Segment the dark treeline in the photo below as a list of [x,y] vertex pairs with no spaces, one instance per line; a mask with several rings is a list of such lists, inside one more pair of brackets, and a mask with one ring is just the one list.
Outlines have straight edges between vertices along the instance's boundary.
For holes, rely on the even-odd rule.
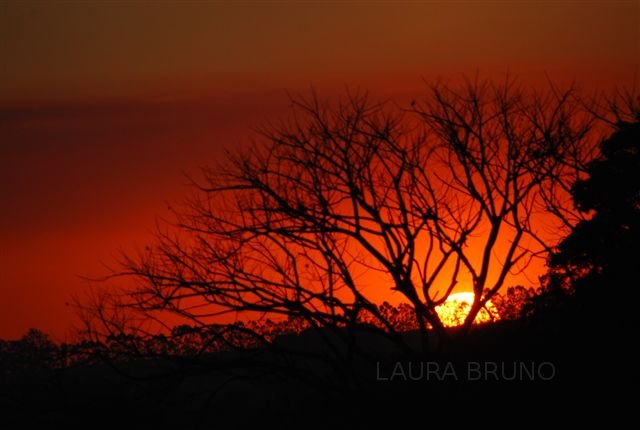
[[[21,370],[36,369],[58,369],[89,364],[98,364],[108,360],[114,363],[143,359],[193,357],[227,351],[256,349],[266,347],[281,338],[294,337],[310,329],[303,319],[291,318],[276,322],[267,318],[259,320],[240,321],[229,324],[217,324],[204,327],[181,325],[174,327],[170,333],[144,336],[137,334],[114,334],[101,341],[92,340],[58,343],[40,329],[31,329],[19,340],[0,340],[0,369],[7,375]],[[509,287],[505,293],[494,296],[493,303],[501,320],[515,321],[533,313],[537,302],[542,296],[531,288]],[[412,307],[406,304],[393,305],[384,301],[376,310],[389,321],[398,332],[410,332],[419,330]],[[363,330],[380,323],[374,318],[364,313],[359,322]]]

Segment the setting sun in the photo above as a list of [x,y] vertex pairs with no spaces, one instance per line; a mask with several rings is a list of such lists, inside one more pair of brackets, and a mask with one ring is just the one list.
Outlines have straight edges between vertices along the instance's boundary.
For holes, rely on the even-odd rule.
[[[435,308],[445,327],[452,327],[461,325],[464,321],[474,300],[474,294],[469,292],[452,293],[443,304]],[[474,321],[474,324],[480,324],[493,321],[500,318],[496,308],[489,299],[484,308],[480,310]]]

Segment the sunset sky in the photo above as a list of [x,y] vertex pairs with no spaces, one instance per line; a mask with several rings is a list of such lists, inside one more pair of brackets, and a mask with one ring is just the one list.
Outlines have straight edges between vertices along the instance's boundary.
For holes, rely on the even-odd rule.
[[188,189],[184,175],[219,160],[224,151],[246,143],[255,127],[287,113],[287,92],[303,92],[314,86],[321,95],[338,94],[346,85],[367,88],[376,96],[401,100],[424,93],[423,79],[460,77],[463,73],[503,76],[508,72],[526,81],[545,82],[545,74],[560,81],[575,80],[587,89],[632,84],[638,76],[640,57],[640,1],[404,2],[364,2],[344,4],[335,2],[81,2],[0,0],[0,338],[16,338],[34,326],[65,340],[74,322],[73,310],[64,304],[89,284],[82,276],[101,276],[116,262],[120,250],[133,250],[149,241],[157,218],[169,215],[167,206],[183,197]]

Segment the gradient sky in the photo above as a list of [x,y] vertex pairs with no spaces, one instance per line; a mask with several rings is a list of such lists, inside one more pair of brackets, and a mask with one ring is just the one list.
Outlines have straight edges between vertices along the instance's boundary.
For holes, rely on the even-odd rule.
[[370,89],[375,95],[400,98],[422,92],[422,78],[458,76],[479,71],[487,77],[511,72],[525,80],[574,79],[588,87],[633,83],[640,59],[640,1],[450,2],[362,2],[353,4],[302,2],[108,2],[0,1],[0,338],[17,338],[30,327],[38,327],[62,339],[69,335],[74,313],[64,304],[87,285],[79,276],[105,274],[103,264],[112,265],[120,250],[134,249],[149,240],[156,216],[167,215],[167,202],[177,201],[187,191],[183,174],[219,159],[224,150],[246,142],[255,126],[286,113],[288,91],[306,91],[312,84],[323,94],[336,94],[347,84]]

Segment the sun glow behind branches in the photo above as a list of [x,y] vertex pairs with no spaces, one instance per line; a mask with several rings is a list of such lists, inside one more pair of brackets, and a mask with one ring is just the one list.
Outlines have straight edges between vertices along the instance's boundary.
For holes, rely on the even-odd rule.
[[[468,292],[457,293],[451,294],[443,304],[436,307],[436,311],[444,325],[447,327],[453,327],[461,325],[464,321],[469,312],[472,303],[474,299],[474,293]],[[489,299],[486,304],[480,311],[474,320],[474,324],[481,324],[497,320],[500,318],[496,308]]]

